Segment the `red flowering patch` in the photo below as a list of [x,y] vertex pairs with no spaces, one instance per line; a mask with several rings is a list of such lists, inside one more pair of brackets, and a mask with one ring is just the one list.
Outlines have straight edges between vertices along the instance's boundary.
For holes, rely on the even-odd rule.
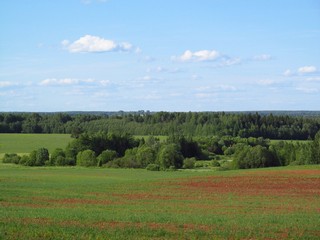
[[226,194],[231,193],[236,195],[255,196],[261,195],[266,196],[282,196],[286,195],[295,196],[303,196],[304,198],[311,196],[320,195],[320,178],[314,178],[308,177],[309,171],[298,172],[298,171],[294,173],[299,176],[281,176],[276,171],[269,175],[259,174],[255,172],[254,176],[241,176],[219,177],[219,176],[200,178],[194,178],[177,184],[182,188],[179,190],[194,192],[203,192],[209,194]]
[[173,197],[172,196],[164,195],[158,195],[147,193],[133,193],[131,194],[111,194],[115,197],[119,197],[122,198],[126,200],[166,200],[173,199]]
[[68,198],[64,199],[51,199],[46,201],[56,204],[68,205],[69,204],[82,204],[99,205],[108,205],[112,204],[112,201],[106,200],[87,199],[76,198]]

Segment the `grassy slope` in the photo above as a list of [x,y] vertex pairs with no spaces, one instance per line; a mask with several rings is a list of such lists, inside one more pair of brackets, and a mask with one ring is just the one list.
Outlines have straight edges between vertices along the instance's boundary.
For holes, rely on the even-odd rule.
[[61,148],[65,148],[67,144],[72,140],[69,134],[0,134],[0,154],[9,153],[29,153],[33,150],[35,150],[41,147],[45,147],[51,152],[56,148],[60,147]]
[[315,239],[320,236],[319,228],[320,224],[319,216],[320,196],[319,188],[320,180],[320,166],[306,166],[220,172],[200,172],[188,171],[166,172],[152,172],[144,170],[119,169],[77,168],[31,168],[12,165],[0,164],[0,239],[159,239],[224,239],[228,238],[265,239]]

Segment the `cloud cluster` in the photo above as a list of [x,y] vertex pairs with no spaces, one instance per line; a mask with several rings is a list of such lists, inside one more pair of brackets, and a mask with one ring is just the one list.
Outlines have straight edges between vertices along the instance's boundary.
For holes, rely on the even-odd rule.
[[116,51],[128,51],[132,50],[133,47],[131,43],[126,42],[116,43],[115,41],[102,38],[95,36],[90,35],[86,35],[71,43],[67,40],[63,40],[62,43],[63,47],[66,48],[69,52],[74,53],[82,53],[86,52],[93,53],[105,52]]
[[267,61],[272,59],[272,56],[268,54],[263,54],[261,55],[257,55],[252,58],[253,60],[258,61]]
[[84,84],[97,84],[101,86],[106,86],[110,84],[110,82],[109,80],[105,80],[97,81],[93,79],[90,78],[86,79],[65,78],[60,79],[54,78],[48,78],[41,81],[40,81],[39,85],[42,86],[70,86]]
[[298,69],[298,73],[304,74],[305,73],[313,73],[317,71],[317,68],[314,66],[303,66],[305,67],[301,67]]
[[40,82],[39,85],[43,86],[56,85],[71,85],[76,84],[80,81],[77,79],[70,79],[72,78],[59,79],[51,78],[49,79],[50,78],[46,79]]
[[319,91],[319,89],[310,87],[297,87],[296,90],[309,94],[312,93],[318,93]]
[[295,71],[290,70],[292,69],[288,69],[283,72],[283,75],[287,77],[297,75],[297,74],[301,75],[315,73],[317,72],[317,68],[316,67],[311,65],[312,66],[306,66],[300,67]]
[[233,58],[227,57],[226,56],[222,58],[220,62],[216,67],[228,67],[241,64],[244,62],[242,59],[237,57]]
[[284,71],[283,76],[288,77],[295,79],[295,80],[292,84],[295,88],[295,90],[306,94],[316,94],[320,92],[320,88],[319,81],[320,83],[320,78],[318,75],[318,71],[316,66],[311,65],[307,65],[298,68],[295,70],[288,69]]
[[269,79],[262,79],[264,80],[260,80],[256,83],[260,84],[258,85],[267,86],[273,85],[277,82],[275,80]]
[[7,81],[0,81],[0,88],[9,87],[14,85],[14,83]]
[[197,98],[210,98],[214,97],[217,93],[226,92],[235,92],[239,90],[237,87],[231,85],[223,84],[218,84],[220,85],[212,86],[203,86],[195,88],[195,92],[194,96]]
[[198,62],[209,61],[213,61],[217,59],[220,55],[221,54],[217,51],[213,50],[202,50],[194,52],[190,51],[191,50],[186,50],[182,55],[177,57],[177,56],[172,57],[173,60],[176,60],[184,62]]

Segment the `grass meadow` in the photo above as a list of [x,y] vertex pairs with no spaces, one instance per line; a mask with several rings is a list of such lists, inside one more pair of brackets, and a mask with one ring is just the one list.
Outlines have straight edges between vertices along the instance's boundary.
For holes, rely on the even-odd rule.
[[70,141],[72,140],[70,134],[6,134],[0,133],[0,157],[1,159],[4,153],[15,153],[24,154],[29,153],[33,150],[43,147],[47,148],[51,152],[57,148],[65,148]]
[[146,170],[66,167],[26,167],[8,164],[0,164],[0,239],[320,239],[320,166],[303,166],[248,170],[226,171],[193,171],[151,172]]

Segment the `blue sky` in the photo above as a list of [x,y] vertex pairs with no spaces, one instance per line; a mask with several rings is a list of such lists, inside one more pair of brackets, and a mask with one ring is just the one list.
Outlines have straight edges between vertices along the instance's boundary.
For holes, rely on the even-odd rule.
[[320,110],[320,0],[248,0],[244,1],[230,0],[201,0],[197,1],[167,0],[40,0],[3,0],[0,4],[0,111],[132,111],[136,110],[167,111],[230,111],[263,110]]

